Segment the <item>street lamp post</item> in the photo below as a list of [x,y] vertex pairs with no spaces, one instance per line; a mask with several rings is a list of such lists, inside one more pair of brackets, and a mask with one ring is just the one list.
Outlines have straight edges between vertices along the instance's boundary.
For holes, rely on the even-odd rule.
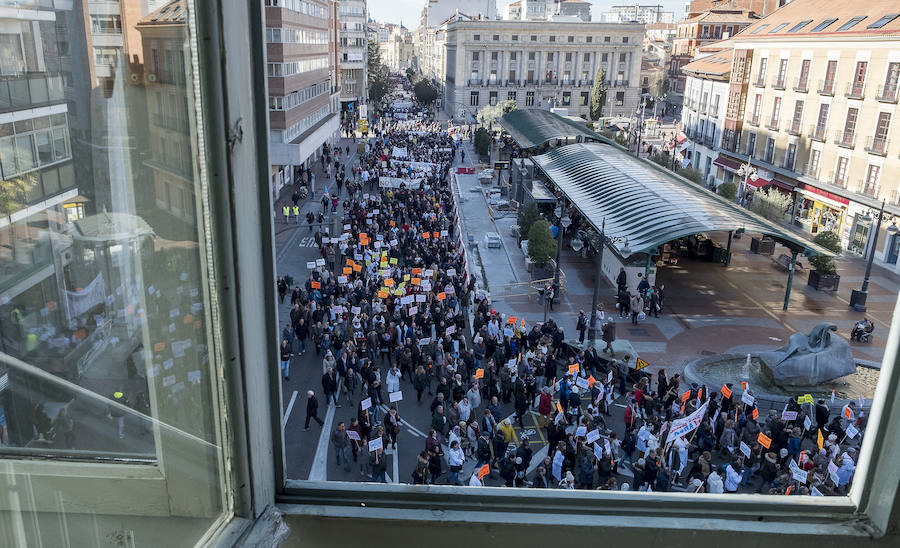
[[[882,221],[885,217],[884,211],[885,203],[883,199],[880,210],[875,219],[876,220],[875,231],[871,238],[871,242],[864,279],[860,290],[852,290],[850,302],[849,306],[858,312],[866,312],[867,290],[875,253],[877,246],[880,228]],[[887,230],[889,235],[897,234],[898,228],[894,222]],[[869,212],[861,220],[865,222],[871,223],[872,217]]]
[[557,236],[558,242],[556,256],[554,278],[554,301],[558,302],[559,289],[560,285],[560,260],[564,231],[571,225],[572,221],[568,215],[563,216],[564,211],[561,205],[559,205],[554,209],[554,213],[558,221],[558,232]]
[[[644,112],[646,104],[646,98],[642,97],[640,109],[640,117],[637,122],[637,126],[638,132],[637,138],[636,157],[640,157],[640,148],[642,136],[643,120],[644,116]],[[635,113],[637,116],[638,110],[637,108]]]
[[738,175],[742,178],[741,181],[736,198],[738,203],[742,205],[744,192],[745,192],[748,180],[756,181],[758,178],[757,170],[749,162],[741,165],[737,172]]
[[[607,238],[605,231],[605,216],[601,225],[601,229],[599,237],[599,249],[595,250],[596,260],[596,272],[592,300],[590,326],[589,324],[588,335],[590,345],[593,346],[596,339],[597,315],[597,307],[599,299],[600,283],[603,275],[602,271],[603,255],[606,246]],[[626,239],[624,245],[620,252],[621,256],[627,259],[631,254],[631,250]],[[623,241],[623,238],[609,238],[609,242],[616,242]]]

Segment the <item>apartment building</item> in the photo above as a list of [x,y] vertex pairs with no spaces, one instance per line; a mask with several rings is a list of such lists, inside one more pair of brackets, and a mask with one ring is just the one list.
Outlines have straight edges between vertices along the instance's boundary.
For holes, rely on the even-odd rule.
[[336,84],[333,80],[333,20],[334,8],[330,0],[266,0],[265,5],[269,119],[270,123],[269,152],[271,167],[271,190],[274,198],[286,187],[299,180],[300,166],[320,155],[322,145],[336,138],[339,127]]
[[[825,229],[839,233],[848,251],[864,255],[871,239],[872,223],[867,216],[885,201],[889,215],[900,215],[900,188],[895,174],[900,172],[900,139],[895,138],[900,79],[900,14],[895,0],[875,0],[859,6],[834,4],[825,0],[795,0],[768,17],[755,23],[728,43],[735,49],[722,148],[723,178],[734,176],[727,164],[750,161],[763,181],[772,181],[791,192],[794,198],[793,223],[813,234]],[[900,240],[887,230],[891,222],[883,224],[875,260],[897,267]]]
[[575,17],[585,22],[589,22],[592,20],[591,11],[591,3],[583,0],[562,0],[555,3],[555,14],[564,17]]
[[390,34],[387,39],[379,44],[381,50],[383,62],[394,72],[404,72],[412,66],[413,56],[413,48],[412,35],[409,30],[401,25],[394,26]]
[[614,5],[607,11],[601,14],[600,21],[607,23],[626,23],[637,22],[646,24],[665,23],[675,23],[675,17],[673,12],[662,10],[662,5]]
[[342,110],[353,111],[366,100],[367,92],[367,9],[365,0],[338,0],[339,43],[338,58],[341,86],[340,100]]
[[677,103],[683,97],[685,86],[685,76],[681,69],[692,60],[700,47],[725,39],[735,35],[758,18],[752,11],[747,11],[730,3],[724,7],[714,7],[676,23],[676,32],[673,44],[668,85],[669,101]]
[[608,83],[607,100],[603,113],[608,116],[633,116],[639,101],[643,24],[615,24],[562,21],[494,21],[466,20],[459,18],[446,25],[446,70],[444,97],[447,112],[476,114],[480,107],[514,99],[520,108],[568,108],[570,115],[588,116],[590,92],[598,67],[604,69]]
[[718,152],[724,130],[726,105],[729,94],[729,84],[732,68],[733,50],[723,49],[718,51],[706,52],[681,69],[686,77],[686,82],[681,119],[682,130],[689,141],[682,150],[689,151],[691,165],[702,174],[707,185],[713,188],[724,181],[716,178],[716,169],[720,162]]

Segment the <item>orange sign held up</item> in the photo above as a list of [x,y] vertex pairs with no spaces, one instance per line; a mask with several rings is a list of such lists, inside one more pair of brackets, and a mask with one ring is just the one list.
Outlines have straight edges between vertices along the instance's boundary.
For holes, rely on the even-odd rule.
[[556,402],[556,407],[559,413],[563,413],[563,409],[559,401]]
[[415,275],[421,275],[422,271],[422,269],[417,267],[412,269],[412,274]]
[[441,292],[437,294],[437,299],[440,301],[442,301],[446,299],[446,294],[443,292]]
[[477,369],[476,372],[475,377],[476,379],[480,379],[484,377],[485,371],[483,368],[481,369]]
[[316,281],[311,281],[311,288],[318,289],[322,288],[320,282]]
[[749,389],[749,383],[746,381],[741,381],[742,389],[745,391]]
[[421,280],[417,277],[414,277],[410,279],[412,285],[420,285]]
[[508,325],[512,325],[516,323],[517,319],[516,316],[509,316],[507,322]]
[[478,479],[480,480],[484,478],[482,477],[489,475],[490,473],[490,469],[489,464],[484,464],[478,471]]
[[690,398],[690,390],[687,391],[683,393],[681,398],[682,402],[685,402],[689,400]]
[[751,414],[753,420],[757,420],[759,416],[759,413],[758,408],[754,407]]
[[354,264],[351,269],[355,272],[361,272],[362,266],[358,264]]
[[698,399],[701,399],[702,401],[703,390],[702,386],[698,391]]
[[422,237],[424,238],[422,239],[427,239],[431,236],[429,232],[423,232]]
[[353,272],[353,268],[349,266],[342,268],[342,271],[344,275],[349,275]]
[[758,443],[767,449],[769,449],[772,441],[769,437],[764,434],[765,433],[760,432],[758,438]]
[[846,419],[851,419],[852,417],[852,412],[849,406],[845,406],[844,409],[844,415]]
[[720,391],[724,398],[729,399],[730,399],[732,395],[732,391],[724,383]]
[[388,292],[386,291],[381,290],[377,292],[377,297],[381,299],[385,299],[388,298]]
[[591,375],[588,379],[589,386],[591,389],[596,382],[596,379]]
[[568,367],[568,374],[573,375],[577,374],[579,370],[579,366],[576,362],[575,364],[570,364]]
[[435,239],[439,238],[439,232],[435,231],[433,232],[432,233],[432,237]]

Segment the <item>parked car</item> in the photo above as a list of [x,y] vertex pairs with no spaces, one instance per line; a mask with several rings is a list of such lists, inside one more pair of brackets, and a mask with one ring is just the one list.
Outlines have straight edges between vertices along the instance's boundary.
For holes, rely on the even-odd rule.
[[498,248],[502,247],[502,240],[500,236],[497,232],[486,232],[485,238],[486,246],[489,248],[495,247]]

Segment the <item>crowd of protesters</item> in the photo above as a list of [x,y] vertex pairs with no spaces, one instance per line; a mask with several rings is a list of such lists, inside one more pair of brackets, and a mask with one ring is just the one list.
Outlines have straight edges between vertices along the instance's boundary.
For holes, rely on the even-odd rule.
[[[555,488],[832,495],[846,493],[855,469],[856,449],[865,427],[866,414],[852,401],[835,417],[826,401],[791,400],[783,410],[760,410],[750,387],[708,387],[685,383],[678,375],[643,374],[589,346],[568,343],[563,329],[552,320],[528,326],[523,319],[497,312],[468,273],[457,224],[450,168],[462,153],[461,140],[429,118],[427,109],[416,104],[407,81],[394,77],[392,89],[356,165],[341,165],[339,155],[329,159],[335,192],[323,206],[342,218],[332,229],[316,223],[320,260],[308,264],[309,276],[291,289],[285,280],[278,281],[282,298],[290,292],[291,318],[281,333],[282,374],[288,379],[292,352],[313,352],[322,362],[322,395],[330,405],[350,407],[349,419],[339,422],[329,438],[338,463],[348,469],[355,465],[364,480],[387,482],[385,451],[394,446],[404,423],[392,398],[404,380],[413,386],[417,405],[429,405],[431,420],[422,450],[404,482]],[[619,314],[627,309],[658,311],[663,303],[663,288],[645,285],[631,290],[650,304],[620,302]],[[518,439],[514,431],[533,412],[548,444],[546,456],[539,458],[535,438]],[[319,419],[317,390],[308,391],[306,428]],[[515,413],[503,417],[503,406],[512,403]],[[583,343],[586,320],[578,328]]]

